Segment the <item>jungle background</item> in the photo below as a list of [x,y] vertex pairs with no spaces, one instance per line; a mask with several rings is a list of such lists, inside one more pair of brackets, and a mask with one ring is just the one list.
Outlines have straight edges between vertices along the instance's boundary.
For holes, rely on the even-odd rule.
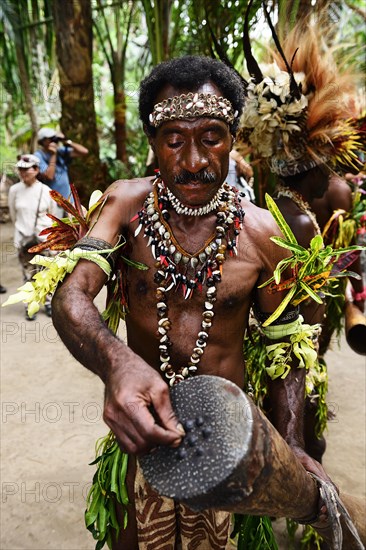
[[[19,153],[33,152],[37,148],[36,133],[41,126],[50,126],[59,129],[69,138],[89,148],[89,155],[81,161],[74,161],[70,168],[70,175],[84,203],[95,188],[104,189],[115,179],[141,176],[145,174],[148,146],[138,116],[138,85],[155,64],[172,57],[198,53],[217,57],[213,36],[217,39],[229,59],[242,74],[246,74],[242,43],[243,25],[248,0],[2,0],[0,4],[0,44],[3,60],[0,65],[1,91],[0,136],[1,140],[0,153],[3,177],[17,178],[14,166]],[[342,63],[352,65],[363,75],[365,68],[366,11],[363,0],[267,0],[267,7],[280,34],[288,31],[295,22],[311,13],[322,14],[325,25],[332,30],[327,38]],[[264,58],[266,48],[270,42],[270,33],[264,19],[260,1],[254,0],[250,13],[250,29],[255,55],[259,60]]]

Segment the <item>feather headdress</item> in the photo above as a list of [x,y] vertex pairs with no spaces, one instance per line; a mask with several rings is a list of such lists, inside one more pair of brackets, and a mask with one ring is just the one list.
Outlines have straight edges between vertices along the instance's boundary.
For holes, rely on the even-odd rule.
[[281,45],[264,6],[268,23],[278,51],[271,51],[271,63],[259,67],[251,51],[248,30],[247,15],[243,41],[250,78],[246,88],[247,99],[241,121],[239,139],[250,144],[255,155],[266,160],[273,172],[283,176],[292,175],[306,171],[322,163],[333,165],[338,162],[344,165],[357,165],[356,151],[361,149],[358,132],[350,120],[351,114],[348,98],[353,86],[352,78],[337,67],[331,50],[325,47],[320,27],[307,21],[299,23],[287,36]]

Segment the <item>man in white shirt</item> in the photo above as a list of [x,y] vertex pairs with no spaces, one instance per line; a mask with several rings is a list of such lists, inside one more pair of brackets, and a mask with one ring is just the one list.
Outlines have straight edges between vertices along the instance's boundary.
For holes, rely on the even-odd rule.
[[[21,181],[10,187],[8,201],[9,213],[15,227],[14,236],[14,245],[17,250],[20,263],[22,268],[23,276],[25,282],[30,280],[38,268],[30,263],[30,259],[35,255],[27,252],[30,247],[38,242],[45,240],[45,237],[39,236],[39,232],[53,224],[47,213],[55,214],[56,210],[55,208],[56,204],[52,199],[49,192],[51,190],[37,179],[40,161],[37,156],[29,154],[30,155],[22,155],[16,166],[18,168]],[[47,315],[51,317],[51,305],[49,300],[45,306]],[[26,320],[32,320],[36,317],[29,317],[26,312]]]

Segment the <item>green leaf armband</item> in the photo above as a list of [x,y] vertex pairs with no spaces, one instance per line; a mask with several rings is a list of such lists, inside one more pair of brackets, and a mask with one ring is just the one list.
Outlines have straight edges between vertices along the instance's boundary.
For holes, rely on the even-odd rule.
[[66,275],[72,272],[80,259],[88,260],[97,264],[104,272],[109,277],[111,273],[111,267],[109,263],[103,256],[103,254],[108,254],[116,250],[118,247],[109,249],[88,251],[77,247],[73,249],[60,252],[55,256],[45,256],[37,255],[29,262],[44,268],[33,275],[32,280],[21,286],[16,294],[10,295],[6,302],[4,302],[3,306],[11,305],[20,302],[28,303],[28,315],[32,316],[39,311],[40,305],[44,304],[48,294],[52,294],[56,289],[59,283],[62,282]]
[[284,337],[288,337],[288,341],[282,341],[272,344],[266,346],[267,354],[270,364],[266,370],[271,379],[280,378],[285,379],[291,369],[291,365],[294,355],[298,360],[298,368],[312,369],[317,359],[317,352],[315,348],[320,329],[320,324],[312,325],[304,324],[301,314],[298,319],[290,323],[266,327],[262,327],[263,332],[269,340],[278,340]]

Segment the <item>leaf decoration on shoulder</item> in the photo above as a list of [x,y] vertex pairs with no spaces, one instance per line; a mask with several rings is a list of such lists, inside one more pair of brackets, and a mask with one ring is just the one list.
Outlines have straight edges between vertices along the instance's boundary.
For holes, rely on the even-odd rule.
[[99,208],[99,215],[108,199],[108,195],[104,195],[101,191],[97,190],[92,193],[89,203],[89,209],[87,210],[82,206],[75,186],[70,184],[73,201],[67,199],[58,192],[54,190],[50,190],[50,195],[55,202],[67,213],[67,217],[59,218],[51,214],[46,215],[54,222],[51,226],[41,231],[40,236],[48,235],[45,241],[28,250],[32,253],[38,253],[46,249],[58,251],[67,250],[71,248],[92,229],[91,216]]
[[[268,208],[285,238],[274,236],[270,239],[279,246],[288,250],[292,254],[278,263],[271,278],[257,288],[267,287],[269,293],[281,292],[287,290],[288,292],[284,299],[272,315],[263,323],[264,328],[275,321],[289,304],[297,305],[309,298],[321,304],[324,296],[329,293],[327,286],[330,282],[339,277],[360,277],[356,274],[345,269],[353,262],[355,252],[365,249],[365,247],[356,245],[334,249],[331,245],[325,246],[322,235],[317,235],[311,240],[309,248],[305,248],[299,245],[293,233],[273,199],[267,193],[265,197]],[[293,275],[287,279],[282,280],[283,272],[290,268]]]
[[[39,235],[48,235],[45,241],[28,250],[35,255],[29,262],[34,265],[39,267],[31,280],[18,288],[18,292],[9,296],[2,306],[12,305],[21,302],[27,304],[28,315],[32,316],[39,311],[41,305],[45,304],[47,296],[54,293],[59,285],[67,275],[71,273],[80,259],[91,261],[100,267],[108,277],[107,286],[107,302],[106,309],[102,315],[107,325],[116,333],[120,320],[128,310],[125,270],[127,266],[142,270],[149,269],[146,265],[136,261],[132,261],[119,253],[114,271],[105,256],[112,254],[126,244],[124,237],[120,236],[119,240],[115,246],[107,249],[97,250],[86,250],[77,245],[78,241],[88,234],[97,221],[109,195],[97,190],[92,193],[87,210],[82,206],[75,186],[70,183],[73,199],[73,203],[54,190],[49,191],[51,196],[59,206],[63,208],[68,215],[62,219],[50,214],[46,214],[53,222],[52,226],[43,230]],[[46,255],[38,254],[46,250],[52,250]]]

